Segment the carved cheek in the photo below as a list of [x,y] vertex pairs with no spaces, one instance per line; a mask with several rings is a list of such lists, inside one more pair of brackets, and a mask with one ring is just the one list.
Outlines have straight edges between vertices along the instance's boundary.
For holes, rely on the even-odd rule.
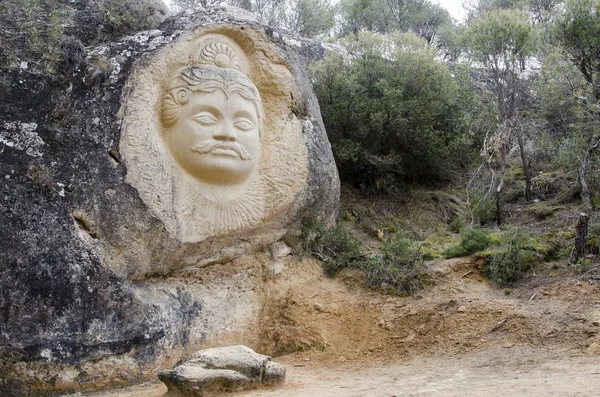
[[202,125],[197,122],[193,120],[188,120],[188,128],[187,139],[190,145],[195,145],[206,141],[212,138],[216,129],[218,128],[217,125]]

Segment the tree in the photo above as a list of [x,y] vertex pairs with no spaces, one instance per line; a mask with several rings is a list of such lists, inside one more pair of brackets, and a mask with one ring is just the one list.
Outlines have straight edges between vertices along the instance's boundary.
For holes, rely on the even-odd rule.
[[512,139],[516,134],[523,161],[523,168],[526,178],[526,199],[531,200],[531,178],[523,147],[523,128],[518,128],[519,120],[519,112],[525,98],[524,82],[520,75],[523,70],[527,59],[533,55],[536,47],[535,32],[525,13],[514,10],[493,9],[487,13],[473,20],[465,33],[465,41],[470,57],[482,67],[490,79],[489,88],[494,93],[497,112],[497,128],[488,135],[483,151],[488,157],[490,166],[499,174],[496,190],[497,223],[502,223],[501,210],[504,178],[508,154],[512,143]]
[[361,31],[368,31],[376,33],[385,33],[390,31],[389,27],[390,21],[389,15],[386,15],[386,7],[382,0],[341,0],[338,7],[339,9],[340,20],[339,29],[337,33],[338,37],[344,37],[352,33],[356,38]]
[[464,113],[463,98],[471,89],[461,89],[458,83],[464,81],[453,76],[448,66],[437,59],[437,51],[424,40],[412,34],[398,34],[394,36],[383,36],[363,32],[356,38],[350,38],[344,42],[350,56],[329,52],[324,60],[313,65],[312,72],[315,88],[327,132],[337,161],[341,179],[345,182],[390,192],[403,183],[431,183],[450,180],[453,171],[464,165],[473,151]]
[[287,29],[297,33],[302,36],[311,38],[320,35],[329,31],[334,27],[334,19],[335,9],[328,0],[295,0],[287,12],[285,26]]
[[470,24],[477,19],[484,16],[490,12],[496,10],[518,10],[523,11],[527,9],[527,0],[464,0],[463,6],[467,14],[467,23]]
[[577,262],[581,256],[585,254],[585,247],[587,239],[587,224],[590,214],[594,209],[590,199],[589,189],[586,179],[592,157],[600,146],[600,0],[568,0],[565,5],[564,13],[558,17],[555,26],[555,39],[557,43],[565,52],[586,81],[588,90],[579,97],[586,111],[586,118],[589,123],[587,130],[586,149],[580,159],[578,178],[581,189],[581,197],[584,204],[584,209],[580,216],[576,240],[571,259],[573,263]]
[[427,0],[343,0],[340,4],[341,29],[338,36],[345,36],[352,32],[356,37],[360,31],[369,31],[384,34],[392,34],[398,31],[403,32],[411,32],[423,38],[430,44],[434,43],[438,37],[438,32],[444,27],[452,24],[452,19],[448,11],[442,7]]

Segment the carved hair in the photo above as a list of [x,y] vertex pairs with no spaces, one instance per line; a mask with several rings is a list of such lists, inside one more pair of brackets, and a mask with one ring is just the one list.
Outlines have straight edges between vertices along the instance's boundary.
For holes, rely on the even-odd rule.
[[169,83],[166,88],[162,100],[162,124],[166,127],[171,127],[178,121],[180,108],[188,103],[192,94],[197,92],[204,93],[210,93],[220,89],[225,95],[239,94],[243,98],[253,102],[257,111],[259,127],[259,133],[262,132],[262,125],[264,116],[264,112],[261,99],[258,90],[254,84],[247,76],[233,69],[226,69],[207,66],[193,66],[185,69],[174,77]]

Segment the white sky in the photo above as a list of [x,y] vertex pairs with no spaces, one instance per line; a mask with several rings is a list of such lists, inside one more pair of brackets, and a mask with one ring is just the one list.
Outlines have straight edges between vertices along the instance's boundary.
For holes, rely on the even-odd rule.
[[[453,18],[460,22],[464,21],[466,15],[464,10],[462,6],[462,0],[431,0],[437,3],[441,6],[447,9]],[[163,0],[170,8],[171,0]]]
[[453,18],[454,18],[459,22],[463,22],[466,17],[466,14],[462,5],[462,0],[432,0],[437,2],[441,6],[447,9]]

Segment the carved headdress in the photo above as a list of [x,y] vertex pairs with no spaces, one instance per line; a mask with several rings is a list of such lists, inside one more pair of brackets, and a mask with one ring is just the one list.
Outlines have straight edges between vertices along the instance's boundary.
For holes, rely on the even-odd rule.
[[247,60],[230,45],[220,42],[209,42],[200,48],[195,64],[187,67],[177,73],[167,84],[162,100],[162,115],[161,119],[163,126],[169,127],[176,123],[179,117],[179,109],[188,102],[191,94],[195,92],[209,93],[219,89],[228,96],[235,93],[255,103],[260,125],[262,127],[264,112],[259,92],[255,85],[248,77],[248,71]]

